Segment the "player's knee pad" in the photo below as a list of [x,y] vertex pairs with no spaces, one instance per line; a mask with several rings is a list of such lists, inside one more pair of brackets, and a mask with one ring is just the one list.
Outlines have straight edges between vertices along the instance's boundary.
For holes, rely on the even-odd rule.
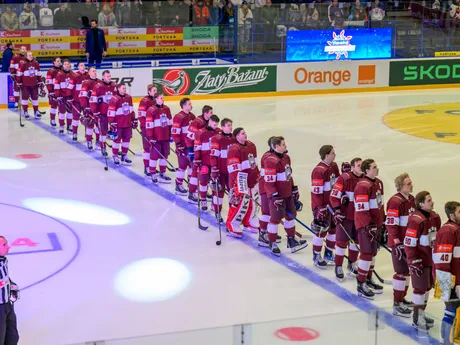
[[406,276],[405,274],[399,273],[396,272],[393,277],[393,279],[395,279],[405,281],[407,277]]
[[280,220],[270,218],[269,224],[276,225],[277,227],[280,223]]
[[295,221],[292,219],[286,219],[284,223],[284,228],[286,229],[290,229],[295,227]]
[[367,253],[361,253],[360,257],[359,258],[360,260],[372,262],[373,258],[373,254]]
[[341,249],[346,249],[348,244],[347,241],[336,241],[336,247],[343,248]]

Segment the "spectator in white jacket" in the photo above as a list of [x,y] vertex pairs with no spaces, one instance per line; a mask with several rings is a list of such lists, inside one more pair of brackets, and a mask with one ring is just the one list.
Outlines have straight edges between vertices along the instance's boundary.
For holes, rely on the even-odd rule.
[[103,6],[103,10],[99,13],[98,18],[98,22],[100,27],[115,27],[119,26],[117,24],[115,15],[110,5],[106,4]]
[[239,8],[238,13],[239,35],[239,40],[240,48],[241,52],[246,53],[248,49],[248,43],[251,31],[253,16],[251,9],[248,7],[248,3],[244,0]]
[[37,19],[35,15],[31,10],[31,7],[29,3],[25,3],[27,4],[24,4],[24,8],[19,17],[19,25],[20,29],[36,29],[37,27]]

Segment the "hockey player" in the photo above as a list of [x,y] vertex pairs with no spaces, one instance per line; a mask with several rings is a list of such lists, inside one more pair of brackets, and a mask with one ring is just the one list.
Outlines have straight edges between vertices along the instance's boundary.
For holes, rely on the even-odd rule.
[[63,62],[62,70],[57,73],[55,77],[55,82],[54,87],[56,99],[57,99],[59,115],[59,124],[60,128],[59,133],[62,134],[64,133],[65,120],[67,120],[67,131],[69,134],[72,133],[72,119],[71,104],[73,99],[75,86],[71,81],[75,78],[75,73],[71,69],[71,64],[68,59],[64,59]]
[[73,93],[72,98],[67,101],[70,106],[72,114],[72,140],[77,142],[77,135],[80,117],[82,108],[79,99],[79,95],[81,91],[83,82],[85,80],[88,78],[88,73],[85,66],[84,62],[78,63],[78,68],[77,72],[73,73],[69,83],[73,86]]
[[104,156],[107,156],[106,145],[106,141],[108,129],[108,121],[107,117],[108,105],[113,95],[117,93],[117,85],[111,80],[111,76],[110,71],[106,70],[102,74],[102,81],[96,84],[93,89],[90,100],[90,105],[91,111],[99,122],[100,136],[100,145],[101,151]]
[[60,71],[62,66],[60,57],[54,57],[53,62],[53,66],[47,71],[46,78],[46,85],[48,92],[48,100],[50,108],[50,124],[52,127],[56,127],[56,114],[58,105],[54,89],[55,80],[56,74]]
[[221,132],[211,138],[211,178],[213,182],[218,184],[218,195],[213,197],[213,204],[215,208],[214,211],[219,214],[222,210],[223,198],[225,194],[225,190],[230,191],[228,178],[227,159],[229,147],[235,143],[236,141],[232,134],[232,130],[233,121],[225,117],[221,122]]
[[187,153],[187,145],[190,144],[190,139],[187,138],[189,126],[196,118],[194,114],[191,111],[193,107],[189,98],[183,98],[180,102],[181,111],[173,117],[172,138],[174,140],[176,147],[176,151],[178,162],[178,168],[176,172],[176,186],[175,191],[177,195],[187,195],[187,190],[183,187],[183,183],[185,176],[185,172],[188,167],[188,173],[189,181],[191,178],[191,163]]
[[435,268],[437,283],[436,285],[440,287],[440,299],[444,301],[446,306],[441,327],[441,335],[445,344],[458,343],[458,334],[454,333],[453,338],[454,342],[450,341],[451,328],[454,322],[458,323],[457,311],[460,306],[460,256],[457,251],[460,246],[460,203],[455,201],[450,201],[445,204],[444,210],[449,220],[439,229],[436,235],[435,244],[433,250],[433,260]]
[[213,114],[213,109],[210,105],[205,105],[202,109],[202,114],[192,121],[188,129],[186,140],[187,155],[191,165],[191,176],[189,176],[189,195],[188,199],[189,203],[196,204],[198,201],[195,195],[197,190],[198,183],[197,176],[197,169],[193,166],[194,154],[194,148],[195,132],[204,127],[208,124],[209,119]]
[[422,332],[428,332],[429,328],[433,327],[434,320],[427,317],[424,312],[429,296],[429,292],[433,284],[432,268],[433,264],[432,249],[434,245],[436,233],[441,226],[441,221],[439,215],[433,211],[434,203],[429,192],[423,191],[417,194],[415,198],[415,203],[416,211],[409,216],[407,229],[404,240],[404,247],[409,267],[413,290],[412,301],[414,306],[413,321],[413,327]]
[[[148,94],[147,96],[143,97],[139,104],[138,109],[138,118],[140,125],[141,132],[144,138],[146,138],[145,123],[145,118],[147,110],[151,107],[155,105],[155,99],[154,97],[157,92],[157,87],[153,84],[149,84],[147,88]],[[142,139],[143,148],[144,176],[151,179],[151,175],[149,170],[150,148],[150,143],[146,139]]]
[[80,106],[83,111],[83,117],[82,117],[86,130],[86,138],[88,150],[93,150],[93,146],[92,141],[93,130],[96,131],[96,147],[100,148],[99,135],[99,130],[95,119],[93,114],[92,114],[89,101],[93,90],[95,85],[101,81],[97,77],[97,72],[95,67],[90,67],[88,71],[88,78],[82,84],[82,88],[79,97]]
[[[359,252],[356,243],[358,243],[358,237],[354,221],[355,206],[354,205],[354,191],[357,184],[362,176],[361,166],[362,162],[362,158],[356,157],[351,160],[349,167],[347,162],[342,164],[342,173],[338,178],[333,187],[330,197],[330,202],[331,206],[334,210],[334,221],[336,224],[336,233],[335,274],[338,281],[343,281],[344,277],[344,273],[342,267],[347,246],[348,248],[348,275],[355,277],[359,274],[356,264]],[[350,242],[348,235],[352,238],[355,243]]]
[[388,231],[389,242],[388,244],[392,249],[392,259],[394,271],[393,282],[393,293],[394,297],[393,310],[393,315],[410,318],[411,310],[407,307],[411,304],[405,300],[410,280],[409,268],[407,264],[404,246],[404,239],[406,232],[409,217],[415,210],[415,200],[412,194],[413,186],[411,179],[407,173],[403,173],[395,178],[395,185],[397,193],[388,200],[387,207],[387,215],[385,224]]
[[362,162],[361,169],[364,175],[362,179],[357,184],[354,191],[355,209],[355,226],[357,230],[360,249],[358,268],[357,286],[358,296],[370,299],[374,299],[374,294],[383,294],[383,287],[375,283],[372,279],[372,275],[384,219],[384,202],[383,197],[384,193],[382,181],[377,178],[379,170],[376,163],[373,159],[367,159]]
[[[201,205],[197,205],[204,211],[207,211],[207,199],[206,201],[208,185],[210,180],[211,168],[211,139],[218,134],[220,130],[218,128],[220,118],[216,115],[212,115],[209,120],[207,126],[195,132],[194,159],[194,164],[199,173],[198,172],[199,185],[199,189]],[[218,204],[213,204],[213,209],[217,212],[218,208]],[[213,199],[218,197],[213,189]]]
[[233,135],[237,142],[230,147],[228,153],[227,165],[229,176],[229,184],[230,188],[229,197],[229,202],[230,206],[226,223],[227,230],[229,235],[238,238],[242,238],[242,231],[239,225],[242,223],[245,229],[255,232],[258,230],[259,222],[257,215],[257,211],[256,202],[259,203],[259,197],[257,185],[257,181],[260,175],[257,163],[257,150],[255,144],[247,139],[247,135],[244,129],[240,127],[233,130]]
[[21,46],[20,49],[19,54],[14,55],[10,63],[10,76],[13,81],[14,92],[13,93],[15,101],[15,105],[14,103],[15,108],[18,108],[19,104],[19,87],[17,79],[17,72],[21,64],[26,62],[27,58],[26,60],[27,49],[25,46]]
[[129,144],[132,137],[132,130],[137,128],[138,122],[135,115],[132,99],[130,95],[126,93],[126,85],[123,84],[118,86],[118,91],[110,100],[108,110],[108,119],[110,126],[110,130],[115,136],[112,146],[112,151],[114,163],[117,167],[121,164],[118,155],[121,143],[122,152],[121,161],[123,165],[131,165],[132,161],[128,157]]
[[[328,211],[327,207],[330,203],[329,197],[333,186],[336,180],[340,174],[339,169],[335,161],[336,154],[332,145],[323,145],[319,151],[321,161],[313,170],[311,176],[311,202],[314,220],[312,224],[312,228],[316,233],[313,238],[313,259],[314,265],[324,269],[327,265],[327,261],[334,262],[334,256],[333,252],[335,245],[335,228],[331,221],[331,216]],[[324,237],[326,237],[326,246],[324,260],[321,255]]]
[[39,63],[35,60],[31,51],[27,51],[26,60],[24,63],[20,64],[17,73],[17,82],[19,87],[22,91],[22,98],[21,102],[24,112],[25,119],[29,118],[28,109],[28,104],[29,96],[32,100],[32,102],[34,113],[35,119],[40,119],[41,115],[38,109],[38,104],[39,88],[40,90],[40,94],[44,94],[44,84],[41,77],[40,72],[40,68]]
[[[150,151],[150,160],[149,165],[152,182],[156,185],[158,182],[165,183],[171,183],[171,178],[166,175],[167,159],[170,152],[170,144],[171,134],[172,118],[170,108],[164,104],[164,95],[158,92],[155,96],[156,104],[148,109],[146,115],[146,136],[150,141],[151,148]],[[160,173],[159,179],[156,173],[157,163],[159,159]]]
[[287,235],[287,248],[291,248],[292,254],[308,246],[306,241],[299,242],[295,237],[295,222],[293,218],[297,215],[294,200],[299,200],[299,194],[298,187],[294,185],[292,174],[292,167],[290,158],[287,152],[287,147],[283,136],[271,137],[270,146],[273,151],[269,155],[264,158],[264,171],[265,191],[269,200],[270,218],[269,223],[267,228],[268,232],[269,246],[271,253],[277,256],[281,253],[276,243],[278,234],[278,225],[285,217],[284,226]]

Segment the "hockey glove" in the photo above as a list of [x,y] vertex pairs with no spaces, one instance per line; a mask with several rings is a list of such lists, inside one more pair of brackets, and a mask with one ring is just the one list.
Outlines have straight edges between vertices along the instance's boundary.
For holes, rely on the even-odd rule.
[[157,141],[152,139],[150,140],[149,141],[150,145],[153,147],[156,143]]
[[321,206],[315,209],[313,213],[315,219],[319,221],[324,221],[328,218],[327,217],[328,212],[327,207]]
[[134,119],[132,122],[132,128],[135,129],[138,127],[138,119]]
[[367,236],[371,243],[372,242],[376,240],[377,232],[377,226],[373,224],[370,224],[365,227],[365,231]]
[[217,181],[219,178],[220,172],[218,167],[216,166],[212,166],[211,169],[211,178],[213,181]]
[[55,94],[56,93],[50,93],[49,92],[48,97],[50,101],[55,101],[53,102],[57,101]]
[[404,248],[404,244],[400,243],[393,247],[392,251],[394,251],[394,253],[397,259],[400,261],[406,258],[406,254]]
[[185,146],[184,146],[179,142],[180,143],[176,143],[176,150],[177,154],[181,156],[185,156]]
[[187,155],[191,163],[192,162],[194,161],[194,148],[192,147],[187,147]]
[[423,273],[423,270],[422,259],[415,259],[417,260],[413,260],[409,265],[409,267],[410,273],[415,275],[419,277],[421,277]]
[[281,210],[280,209],[283,205],[283,198],[278,195],[278,193],[274,193],[270,198],[270,200],[273,204],[277,211]]
[[292,196],[294,200],[294,201],[298,201],[300,197],[299,190],[298,192],[298,188],[297,186],[293,186],[292,189]]
[[294,201],[295,207],[297,212],[298,212],[302,211],[303,207],[303,203],[299,200],[298,201]]
[[380,239],[379,243],[380,245],[384,245],[388,243],[388,231],[385,226],[386,225],[382,225],[382,227],[380,229]]
[[10,299],[12,303],[16,302],[19,298],[20,300],[20,291],[18,285],[13,282],[11,282],[10,285]]
[[46,96],[46,92],[43,86],[43,83],[41,87],[40,86],[39,97],[43,97],[42,98]]
[[23,84],[17,84],[20,91],[21,90],[23,89]]
[[116,132],[117,130],[117,124],[115,121],[114,123],[110,123],[110,131],[112,132]]
[[334,212],[333,219],[335,223],[335,224],[339,224],[339,223],[341,224],[345,218],[345,214],[344,216],[340,210],[337,210]]
[[238,193],[239,192],[235,189],[237,188],[233,188],[229,191],[228,198],[229,204],[235,207],[238,207],[242,201],[242,194]]
[[343,195],[341,198],[341,203],[344,207],[348,206],[348,205],[350,201],[349,197],[347,195]]
[[201,169],[201,165],[202,165],[201,159],[195,159],[192,164],[194,168],[194,169],[198,170]]

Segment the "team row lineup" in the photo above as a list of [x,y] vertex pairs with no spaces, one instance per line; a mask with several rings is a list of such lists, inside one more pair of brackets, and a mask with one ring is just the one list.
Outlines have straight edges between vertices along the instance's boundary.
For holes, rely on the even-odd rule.
[[[14,82],[16,103],[22,92],[21,103],[26,119],[28,116],[28,102],[31,97],[35,118],[41,117],[38,107],[38,94],[48,90],[51,126],[56,127],[56,114],[59,121],[59,133],[64,134],[65,128],[76,142],[80,121],[84,126],[88,150],[93,150],[93,134],[96,138],[95,146],[107,157],[107,137],[112,140],[112,152],[115,165],[132,163],[128,156],[130,142],[133,132],[139,125],[143,144],[144,175],[155,183],[171,183],[171,178],[166,174],[171,149],[170,144],[174,142],[178,162],[175,179],[175,194],[188,197],[188,201],[207,211],[208,189],[212,190],[212,208],[219,223],[225,222],[221,216],[224,194],[228,194],[229,209],[226,224],[227,235],[241,239],[245,230],[258,233],[258,244],[277,256],[282,253],[277,244],[282,242],[278,232],[279,224],[283,223],[287,238],[287,247],[294,253],[307,247],[307,241],[296,237],[296,214],[302,207],[298,188],[294,183],[292,166],[285,139],[279,135],[268,138],[268,150],[261,156],[259,168],[256,145],[248,140],[244,127],[233,128],[233,120],[216,116],[211,106],[203,106],[201,115],[197,117],[192,113],[192,101],[184,97],[180,102],[181,111],[173,117],[170,109],[164,102],[164,95],[152,84],[147,87],[147,95],[140,102],[136,114],[131,96],[126,91],[126,86],[113,83],[109,71],[104,71],[100,81],[93,66],[87,72],[84,63],[78,63],[78,71],[74,72],[68,59],[55,58],[44,83],[40,75],[40,66],[30,53],[21,48],[21,52],[12,59],[10,71]],[[385,212],[383,182],[377,177],[379,170],[374,159],[353,158],[349,163],[342,163],[341,172],[335,161],[336,155],[333,145],[323,145],[319,151],[320,161],[311,173],[311,206],[313,217],[311,227],[314,265],[324,270],[330,263],[335,265],[335,276],[339,282],[345,278],[343,267],[345,255],[348,248],[348,276],[356,277],[358,295],[371,300],[384,289],[372,279],[377,252],[383,246],[390,248],[395,273],[393,277],[394,315],[413,319],[413,325],[418,331],[427,332],[435,322],[424,314],[430,292],[436,281],[441,299],[447,302],[442,328],[444,343],[454,342],[460,332],[452,326],[458,306],[460,275],[460,203],[451,201],[444,206],[448,221],[442,225],[440,216],[432,210],[434,203],[429,192],[421,191],[414,198],[412,181],[407,173],[395,177],[396,194],[389,199]],[[411,303],[405,299],[411,281],[413,290]]]

